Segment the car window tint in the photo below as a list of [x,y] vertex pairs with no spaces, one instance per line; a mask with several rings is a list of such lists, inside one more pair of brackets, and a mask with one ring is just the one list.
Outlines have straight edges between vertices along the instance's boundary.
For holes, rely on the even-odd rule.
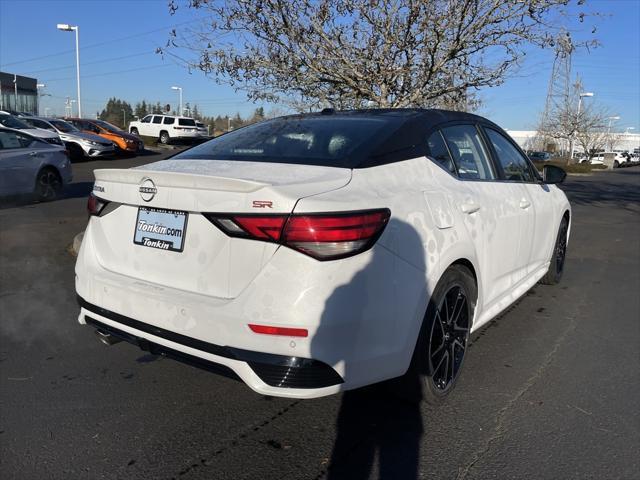
[[177,155],[172,159],[201,159],[318,165],[335,167],[354,168],[370,155],[377,142],[392,135],[398,127],[396,119],[383,117],[373,118],[337,117],[327,116],[309,117],[285,117],[261,122],[232,131]]
[[152,123],[156,124],[160,124],[162,121],[162,117],[160,116],[154,116],[153,119]]
[[165,117],[163,123],[164,124],[170,125],[175,123],[175,118],[173,117]]
[[34,125],[38,128],[49,130],[55,132],[55,128],[47,123],[43,121],[38,120],[34,120]]
[[196,124],[195,120],[191,119],[186,119],[182,118],[178,120],[179,125],[184,126],[196,126]]
[[150,115],[146,116],[140,121],[143,123],[150,123],[152,118],[152,116]]
[[463,179],[488,180],[495,179],[495,176],[478,132],[474,125],[460,125],[458,126],[447,127],[442,129],[442,134],[445,139],[457,168],[459,177]]
[[15,132],[4,131],[0,131],[0,149],[8,149],[21,148],[22,145],[18,137]]
[[499,162],[504,172],[505,179],[511,181],[530,182],[534,180],[532,173],[526,160],[514,146],[500,133],[492,129],[485,129],[485,130],[496,153]]
[[438,165],[454,175],[456,175],[456,172],[454,164],[445,142],[439,130],[430,135],[427,141],[430,156],[435,160]]
[[34,140],[30,136],[23,135],[17,132],[7,131],[0,131],[0,149],[8,149],[25,148],[32,144]]

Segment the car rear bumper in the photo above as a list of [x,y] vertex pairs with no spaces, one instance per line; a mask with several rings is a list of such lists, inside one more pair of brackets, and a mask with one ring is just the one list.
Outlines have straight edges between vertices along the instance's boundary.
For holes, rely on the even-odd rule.
[[[78,302],[81,307],[81,321],[95,328],[99,331],[136,345],[149,352],[167,356],[178,360],[214,371],[224,369],[230,370],[240,378],[253,380],[258,388],[266,386],[282,389],[314,391],[342,384],[343,380],[334,369],[322,362],[311,359],[252,351],[233,347],[217,345],[150,325],[91,304],[78,295]],[[264,385],[259,385],[246,370],[247,366]]]

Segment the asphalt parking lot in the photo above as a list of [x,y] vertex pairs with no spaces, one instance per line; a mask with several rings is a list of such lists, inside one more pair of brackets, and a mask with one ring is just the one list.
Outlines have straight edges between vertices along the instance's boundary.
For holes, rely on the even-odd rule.
[[573,222],[565,277],[559,286],[538,286],[475,337],[456,391],[441,407],[414,406],[390,396],[384,388],[374,387],[316,400],[299,401],[259,396],[242,383],[142,352],[125,343],[106,348],[96,340],[91,328],[78,325],[74,286],[74,258],[68,250],[73,238],[86,224],[85,204],[94,168],[138,165],[167,156],[151,153],[146,157],[74,164],[74,182],[59,201],[43,204],[12,202],[0,205],[0,477],[4,479],[378,479],[488,479],[492,478],[597,479],[639,479],[640,473],[640,167],[569,177],[564,187],[573,205]]

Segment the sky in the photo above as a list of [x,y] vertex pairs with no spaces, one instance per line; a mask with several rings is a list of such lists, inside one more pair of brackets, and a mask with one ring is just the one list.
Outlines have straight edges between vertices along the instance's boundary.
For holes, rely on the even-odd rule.
[[[243,92],[235,92],[231,87],[219,84],[197,71],[190,72],[171,57],[163,57],[155,53],[156,48],[164,46],[173,27],[179,31],[202,20],[201,14],[181,7],[172,17],[165,0],[0,0],[0,71],[34,77],[47,86],[42,90],[41,113],[46,107],[51,115],[63,115],[66,96],[76,98],[75,42],[73,32],[57,31],[56,23],[79,25],[82,107],[84,116],[92,116],[103,108],[108,98],[116,97],[134,104],[143,99],[177,107],[178,95],[170,86],[183,87],[183,103],[197,104],[202,113],[210,115],[240,114],[247,117],[260,105],[249,102]],[[614,115],[622,117],[612,127],[620,132],[631,126],[636,134],[640,128],[640,0],[587,0],[587,11],[599,11],[600,17],[589,17],[581,24],[573,17],[568,26],[576,38],[596,38],[601,44],[598,48],[578,51],[573,56],[572,76],[581,75],[585,91],[594,92],[594,97],[585,99],[605,107]],[[532,130],[544,106],[553,60],[553,51],[530,49],[517,72],[501,86],[479,91],[482,105],[478,113],[511,130]],[[594,26],[597,33],[589,35]],[[268,112],[272,106],[264,105]]]

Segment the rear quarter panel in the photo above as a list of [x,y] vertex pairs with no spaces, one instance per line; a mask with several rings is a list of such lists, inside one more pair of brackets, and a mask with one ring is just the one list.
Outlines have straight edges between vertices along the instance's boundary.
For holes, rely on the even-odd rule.
[[[336,286],[336,294],[327,299],[327,308],[337,309],[332,303],[337,298],[348,299],[344,292],[350,285],[355,289],[364,282],[375,295],[363,295],[354,291],[353,302],[364,302],[357,308],[344,304],[354,317],[360,315],[360,331],[365,332],[376,331],[378,335],[367,334],[368,342],[359,342],[353,347],[363,349],[355,358],[367,358],[366,364],[350,367],[359,370],[357,377],[376,382],[379,372],[385,372],[386,378],[403,374],[408,367],[430,296],[444,270],[457,258],[468,258],[472,263],[476,260],[473,245],[446,192],[439,184],[439,174],[448,175],[424,157],[365,169],[355,169],[349,185],[333,192],[301,199],[295,207],[294,213],[323,212],[385,208],[391,209],[391,218],[384,232],[378,241],[368,264],[353,273],[351,282]],[[378,248],[391,253],[393,260],[382,267],[384,256],[375,254]],[[439,199],[430,207],[428,203],[429,198]],[[389,364],[394,372],[389,375]]]

